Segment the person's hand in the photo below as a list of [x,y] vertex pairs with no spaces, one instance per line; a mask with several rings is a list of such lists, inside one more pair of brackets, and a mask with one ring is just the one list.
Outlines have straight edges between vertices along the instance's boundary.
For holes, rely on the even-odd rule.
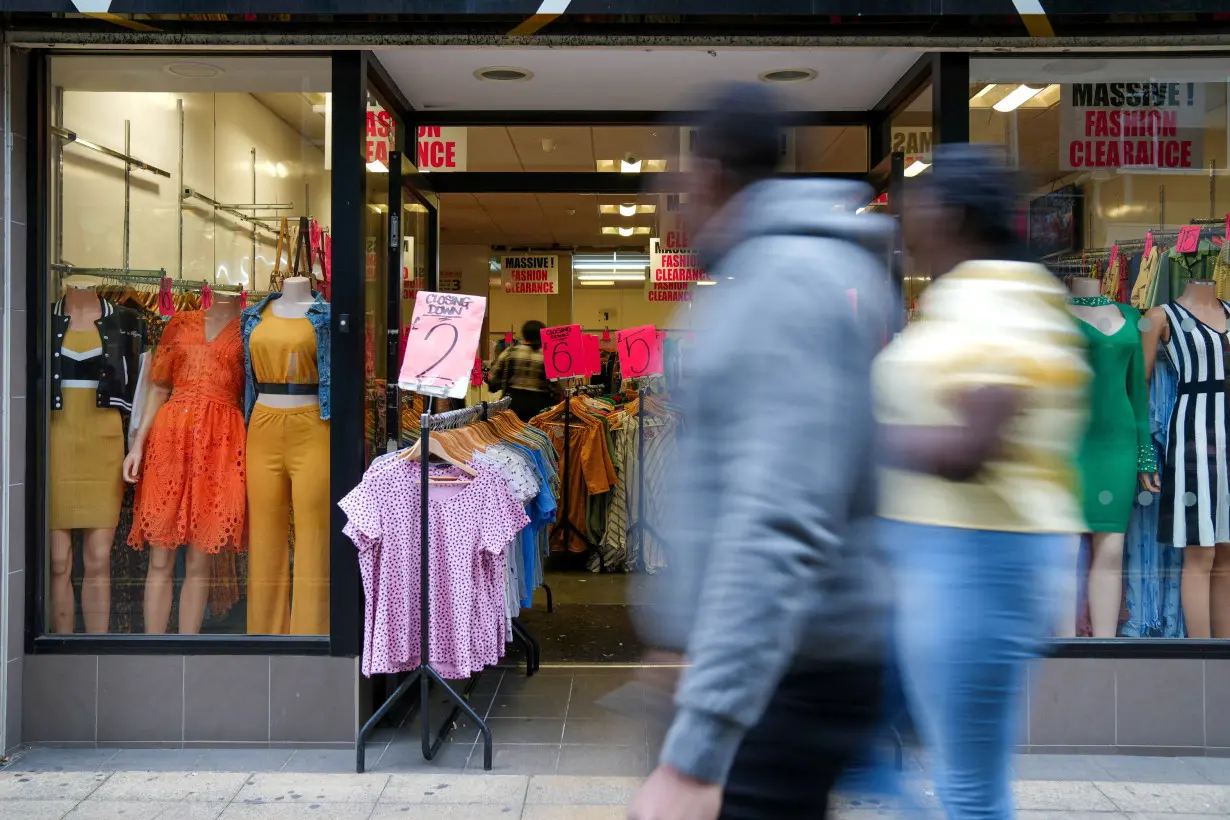
[[651,775],[638,792],[628,812],[628,820],[717,820],[722,803],[722,787],[718,784],[708,783],[683,775],[667,765],[660,765]]
[[1145,490],[1152,493],[1161,493],[1161,486],[1160,477],[1158,473],[1146,473],[1142,472],[1139,475],[1140,486]]
[[122,467],[122,474],[125,481],[131,484],[135,484],[139,478],[141,463],[143,455],[143,445],[139,444],[134,444],[125,458]]

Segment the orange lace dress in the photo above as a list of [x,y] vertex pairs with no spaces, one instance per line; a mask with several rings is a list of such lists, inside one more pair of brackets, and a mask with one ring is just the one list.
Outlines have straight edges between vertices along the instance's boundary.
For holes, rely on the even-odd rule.
[[167,325],[153,360],[152,382],[171,389],[170,398],[158,411],[146,441],[134,509],[134,521],[128,543],[137,549],[150,545],[171,550],[184,544],[209,554],[243,549],[246,507],[245,460],[246,435],[241,407],[244,387],[243,350],[238,317],[228,324],[212,342],[205,338],[205,311],[177,312]]

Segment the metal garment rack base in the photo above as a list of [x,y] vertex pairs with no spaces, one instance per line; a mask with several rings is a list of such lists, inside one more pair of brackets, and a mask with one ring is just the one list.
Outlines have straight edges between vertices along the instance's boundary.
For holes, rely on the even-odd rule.
[[[487,418],[488,404],[431,416],[432,398],[428,396],[424,413],[421,417],[420,444],[420,588],[419,592],[420,628],[420,663],[362,726],[356,738],[356,772],[365,772],[365,751],[368,738],[387,714],[417,682],[419,689],[420,728],[422,753],[425,760],[432,760],[449,734],[458,715],[463,713],[477,726],[483,737],[484,749],[484,769],[490,771],[492,767],[492,735],[489,725],[469,704],[468,698],[480,676],[473,676],[460,693],[430,665],[429,644],[430,605],[429,536],[429,452],[432,424],[447,424],[481,414],[482,419]],[[527,675],[532,675],[538,668],[541,653],[539,645],[517,618],[513,620],[513,637],[525,645],[527,654]],[[445,698],[453,706],[440,728],[433,733],[430,723],[431,710],[430,691],[433,682],[442,688]],[[509,404],[509,400],[501,400],[496,406]]]

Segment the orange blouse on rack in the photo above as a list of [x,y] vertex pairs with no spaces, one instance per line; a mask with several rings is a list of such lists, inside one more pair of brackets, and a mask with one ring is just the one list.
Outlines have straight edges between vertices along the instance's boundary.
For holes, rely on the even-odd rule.
[[207,553],[242,549],[246,508],[245,451],[246,435],[241,407],[244,385],[243,350],[238,316],[211,341],[205,335],[205,311],[178,313],[169,321],[153,361],[152,382],[171,389],[170,398],[159,410],[146,441],[129,544],[140,549],[146,544],[171,550],[184,544]]

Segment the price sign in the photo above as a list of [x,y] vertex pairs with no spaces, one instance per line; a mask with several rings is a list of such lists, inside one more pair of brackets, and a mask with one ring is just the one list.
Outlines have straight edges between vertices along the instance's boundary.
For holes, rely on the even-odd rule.
[[649,374],[663,373],[663,363],[661,339],[652,324],[640,327],[617,331],[617,348],[622,376],[626,378],[639,378]]
[[1188,226],[1181,228],[1175,245],[1175,251],[1182,253],[1192,253],[1197,252],[1200,235],[1200,226]]
[[595,335],[585,334],[583,338],[584,354],[584,375],[595,376],[601,374],[600,338]]
[[580,325],[568,325],[542,329],[541,334],[545,369],[548,379],[565,378],[583,373],[584,347],[583,335]]
[[400,388],[439,398],[465,398],[478,345],[486,302],[486,298],[468,295],[419,291],[416,295],[412,322],[405,336],[406,344],[398,384]]
[[474,362],[473,368],[471,372],[470,383],[471,387],[477,387],[482,385],[483,381],[483,375],[482,360],[480,356],[476,356]]
[[[601,342],[611,342],[611,337],[609,329],[604,329],[601,338]],[[1228,227],[1230,225],[1230,215],[1228,215],[1227,220]]]
[[514,336],[511,331],[504,334],[504,341],[507,346],[513,345],[514,341]]
[[1154,242],[1152,232],[1146,232],[1146,238],[1145,245],[1143,251],[1144,256],[1148,256],[1151,251],[1152,251]]
[[172,281],[170,277],[164,276],[160,279],[160,284],[157,303],[160,316],[164,318],[168,318],[174,315],[175,310],[172,287]]

